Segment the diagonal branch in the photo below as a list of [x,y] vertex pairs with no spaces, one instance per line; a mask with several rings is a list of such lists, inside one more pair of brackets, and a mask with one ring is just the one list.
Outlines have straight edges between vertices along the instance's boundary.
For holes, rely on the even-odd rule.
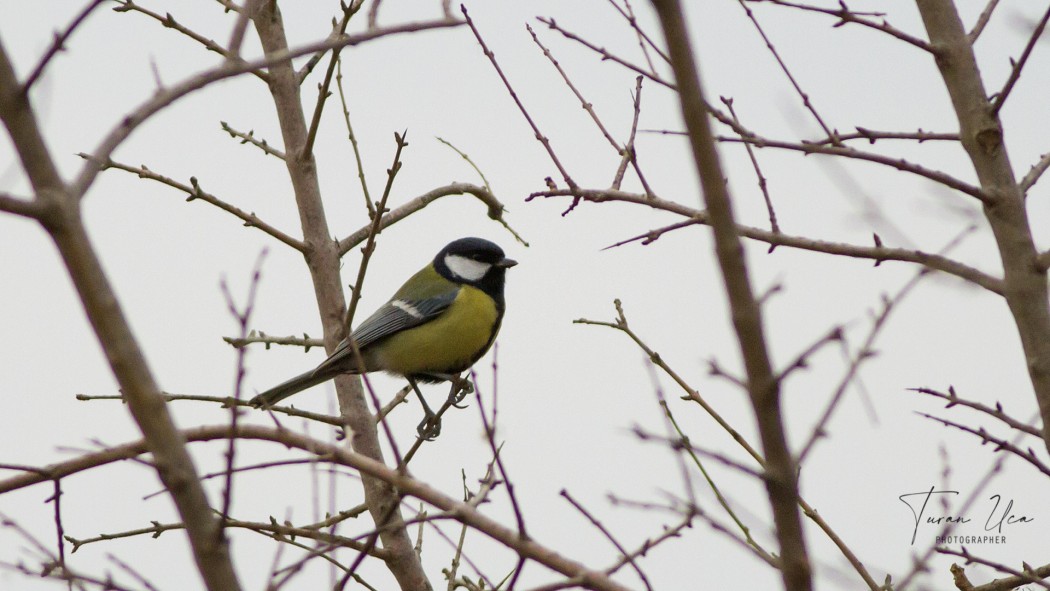
[[532,129],[536,138],[543,146],[568,187],[573,188],[577,186],[557,156],[552,147],[549,138],[543,134],[523,104],[496,60],[494,54],[486,45],[480,33],[469,16],[465,5],[461,5],[461,9],[468,25],[473,33],[483,52],[493,66],[514,102]]
[[1019,79],[1022,71],[1028,60],[1033,50],[1036,43],[1042,35],[1045,28],[1050,17],[1050,6],[1047,10],[1036,26],[1024,49],[1020,58],[1015,62],[1011,60],[1013,67],[1009,77],[1001,90],[995,96],[991,105],[991,116],[996,117]]
[[[382,216],[379,227],[380,231],[402,220],[440,198],[453,195],[472,195],[488,207],[488,217],[500,223],[520,241],[523,241],[504,219],[505,206],[489,191],[482,187],[466,183],[453,183],[429,191],[394,209]],[[370,223],[338,241],[340,256],[344,255],[367,238],[371,227]]]
[[65,49],[65,44],[74,32],[98,6],[106,0],[93,0],[76,15],[71,23],[60,33],[56,31],[51,45],[23,84],[24,92],[27,93],[43,73],[56,54]]
[[[145,179],[152,180],[176,189],[187,194],[187,202],[199,199],[233,215],[244,222],[245,227],[255,227],[285,244],[301,252],[305,249],[303,242],[288,235],[260,219],[256,214],[247,212],[222,200],[215,196],[202,190],[195,177],[191,177],[191,185],[187,185],[153,171],[144,166],[136,167],[110,160],[101,164],[101,170],[112,168],[129,172]],[[89,155],[80,152],[81,158],[90,159]]]
[[[832,26],[837,27],[847,24],[856,24],[885,33],[925,51],[932,52],[930,46],[926,41],[905,32],[889,24],[884,18],[880,21],[866,18],[861,14],[851,10],[847,7],[844,1],[840,0],[838,9],[834,9],[803,4],[781,0],[745,0],[754,3],[766,2],[776,5],[811,12],[821,13],[838,18],[839,22]],[[869,16],[884,16],[878,13]]]
[[[836,255],[873,260],[877,262],[892,260],[915,263],[962,278],[997,294],[1003,294],[1002,280],[945,256],[917,250],[879,246],[864,246],[819,240],[806,237],[790,235],[738,224],[735,231],[741,236],[776,246],[783,246]],[[615,244],[617,246],[637,241],[647,244],[653,241],[665,232],[693,225],[711,225],[706,213],[665,199],[620,191],[583,189],[574,192],[565,190],[536,192],[530,195],[529,200],[538,197],[569,196],[596,203],[615,201],[639,204],[680,215],[687,219]],[[1050,266],[1050,254],[1046,262]]]
[[812,587],[811,565],[807,553],[798,504],[799,496],[795,464],[788,446],[780,404],[779,385],[774,374],[763,330],[761,309],[753,294],[743,249],[737,231],[730,197],[705,106],[704,95],[680,2],[676,0],[653,0],[666,40],[679,92],[681,112],[684,119],[714,236],[715,248],[748,381],[748,389],[765,459],[765,485],[772,512],[780,551],[782,580],[787,591],[809,591]]
[[[311,454],[328,461],[358,470],[361,474],[387,482],[404,495],[419,499],[445,512],[454,519],[465,524],[525,557],[568,577],[580,577],[580,584],[586,588],[601,591],[628,591],[603,572],[589,569],[582,564],[567,558],[532,539],[520,537],[516,529],[506,527],[486,516],[468,502],[458,501],[405,473],[389,467],[377,461],[339,446],[283,429],[241,424],[234,432],[226,425],[198,427],[181,432],[182,437],[189,442],[221,441],[231,437],[273,442]],[[75,458],[0,481],[0,494],[27,487],[91,469],[95,467],[137,457],[148,451],[144,441],[136,441]]]
[[[229,60],[239,60],[239,55],[229,52],[225,47],[210,39],[179,23],[170,12],[162,15],[137,4],[132,0],[115,0],[121,5],[113,10],[117,12],[138,12],[158,22],[165,27],[173,30],[195,41],[207,50],[215,53]],[[266,77],[260,68],[249,72],[266,82]]]
[[45,215],[46,209],[44,205],[35,200],[18,198],[8,194],[0,193],[0,211],[38,220],[42,219]]
[[93,183],[101,169],[92,162],[105,162],[122,143],[140,126],[158,112],[177,100],[219,81],[234,77],[305,55],[338,47],[353,46],[389,36],[398,34],[458,26],[463,23],[456,21],[439,20],[408,23],[308,44],[294,49],[285,48],[268,54],[262,58],[250,61],[227,61],[216,67],[190,77],[176,85],[160,90],[151,98],[122,118],[91,154],[91,161],[82,170],[70,187],[71,194],[78,199],[84,195]]

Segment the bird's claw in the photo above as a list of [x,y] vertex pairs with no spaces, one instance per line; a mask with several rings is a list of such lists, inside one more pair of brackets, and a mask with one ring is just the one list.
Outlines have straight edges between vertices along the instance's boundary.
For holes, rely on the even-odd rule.
[[420,438],[427,441],[431,441],[437,438],[441,431],[441,418],[435,414],[429,413],[424,418],[417,427],[417,433]]

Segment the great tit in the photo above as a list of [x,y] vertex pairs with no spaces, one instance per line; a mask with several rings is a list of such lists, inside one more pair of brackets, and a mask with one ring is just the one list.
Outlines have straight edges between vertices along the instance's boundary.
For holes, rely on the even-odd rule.
[[[343,374],[383,371],[405,377],[420,400],[427,414],[420,426],[421,433],[434,416],[420,393],[417,382],[434,383],[447,380],[459,380],[458,375],[473,365],[491,346],[499,329],[505,309],[504,291],[505,271],[518,263],[506,257],[502,249],[490,241],[472,237],[455,240],[444,247],[428,265],[414,275],[380,308],[357,327],[350,336],[339,343],[330,356],[314,369],[275,386],[251,399],[250,404],[256,407],[268,407],[294,394]],[[354,353],[355,344],[360,357]]]

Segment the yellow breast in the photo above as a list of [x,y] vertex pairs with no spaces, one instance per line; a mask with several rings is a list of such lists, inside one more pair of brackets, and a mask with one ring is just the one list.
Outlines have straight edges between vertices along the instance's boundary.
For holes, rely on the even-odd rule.
[[422,325],[394,334],[376,346],[376,359],[378,367],[386,371],[403,375],[427,373],[458,373],[467,369],[487,350],[499,328],[500,315],[494,301],[479,289],[469,286],[462,286],[455,300],[439,317]]

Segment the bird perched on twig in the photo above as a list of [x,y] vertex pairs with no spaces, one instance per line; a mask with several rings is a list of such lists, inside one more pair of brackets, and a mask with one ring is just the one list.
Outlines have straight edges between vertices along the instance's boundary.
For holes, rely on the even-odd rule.
[[249,403],[256,407],[269,407],[290,396],[342,374],[355,374],[383,371],[406,378],[420,400],[426,415],[418,430],[432,437],[440,430],[440,424],[419,390],[418,382],[433,383],[444,381],[460,382],[459,374],[470,367],[487,352],[496,337],[505,311],[504,288],[506,270],[518,263],[507,257],[498,245],[480,238],[461,238],[446,245],[429,264],[410,278],[387,302],[357,327],[350,336],[339,343],[328,358],[315,368],[280,384],[254,397]]

